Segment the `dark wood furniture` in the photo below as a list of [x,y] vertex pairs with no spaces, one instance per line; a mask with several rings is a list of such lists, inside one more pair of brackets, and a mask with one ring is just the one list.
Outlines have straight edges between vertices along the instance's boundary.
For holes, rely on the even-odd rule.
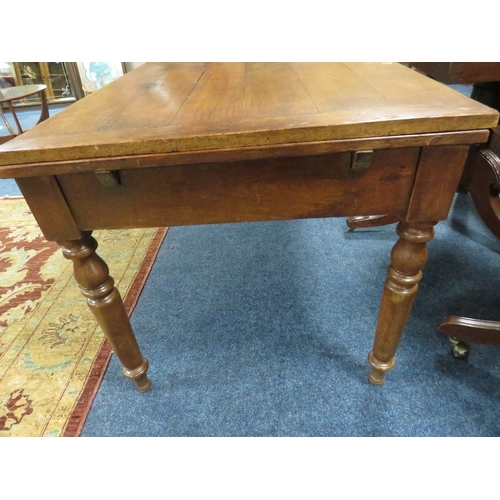
[[[461,181],[462,187],[468,191],[480,216],[490,230],[500,239],[500,127],[495,127],[488,144],[472,147],[468,156]],[[471,98],[500,111],[500,63],[441,63],[411,63],[416,69],[443,83],[473,85]],[[467,342],[478,344],[500,345],[500,322],[455,316],[448,316],[443,319],[438,328],[439,332],[449,336],[453,343],[452,352],[455,357],[464,359],[468,357],[470,348]]]
[[371,383],[383,384],[386,372],[394,367],[395,353],[418,287],[427,254],[426,243],[432,239],[436,222],[447,218],[470,144],[486,143],[499,113],[399,64],[351,63],[147,63],[64,110],[42,124],[0,147],[0,178],[15,178],[46,238],[61,243],[64,256],[73,261],[75,277],[91,309],[124,366],[124,375],[134,380],[141,391],[149,390],[148,363],[141,353],[119,295],[104,261],[96,253],[97,243],[90,233],[97,228],[124,228],[348,216],[369,213],[397,213],[400,220],[382,297],[373,349],[369,355]]
[[[494,127],[490,140],[486,147],[481,148],[477,147],[472,149],[468,157],[462,181],[467,188],[481,217],[488,227],[498,238],[500,235],[500,127]],[[441,322],[438,328],[439,332],[449,336],[452,343],[452,354],[459,359],[466,359],[470,352],[469,343],[492,345],[500,345],[500,321],[490,321],[473,318],[454,316],[446,316]]]
[[413,62],[409,65],[430,77],[445,84],[457,84],[472,85],[485,82],[491,82],[500,81],[500,63],[496,62]]
[[[424,62],[410,63],[412,68],[440,82],[447,84],[473,85],[471,98],[500,111],[500,63]],[[468,190],[480,215],[488,227],[496,236],[500,237],[500,208],[497,193],[492,191],[490,179],[492,175],[498,176],[485,151],[488,147],[482,146],[473,148],[468,157],[461,182],[461,188]],[[395,222],[397,221],[397,214],[377,215],[359,216],[348,218],[346,222],[350,231],[360,228],[374,227]]]
[[[23,133],[23,130],[16,113],[16,110],[13,104],[14,102],[33,95],[40,95],[41,105],[40,117],[37,124],[45,120],[49,117],[48,107],[46,95],[46,85],[26,85],[22,86],[0,89],[0,115],[9,132],[10,135],[6,136],[0,136],[0,144],[1,144]],[[6,104],[13,117],[17,131],[14,130],[14,129],[7,119],[3,111],[4,104]]]
[[[492,136],[493,146],[483,145],[472,148],[467,160],[461,182],[462,187],[469,192],[479,214],[487,226],[496,236],[500,238],[500,209],[498,195],[498,191],[491,186],[500,185],[495,160],[498,150],[498,140]],[[495,109],[500,110],[500,63],[435,63],[411,63],[412,67],[441,82],[448,84],[461,84],[474,86],[470,97]],[[499,129],[497,129],[497,138]]]

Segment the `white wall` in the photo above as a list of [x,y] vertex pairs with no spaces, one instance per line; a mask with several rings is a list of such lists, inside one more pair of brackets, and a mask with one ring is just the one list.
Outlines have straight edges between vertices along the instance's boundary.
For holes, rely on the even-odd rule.
[[127,71],[128,72],[144,64],[144,62],[126,62],[124,63]]

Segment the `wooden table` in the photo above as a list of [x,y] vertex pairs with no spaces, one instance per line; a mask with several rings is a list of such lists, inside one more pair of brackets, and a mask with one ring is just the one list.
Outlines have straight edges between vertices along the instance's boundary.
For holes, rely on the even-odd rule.
[[[25,85],[1,89],[0,90],[0,115],[4,122],[10,134],[9,136],[0,136],[0,144],[15,137],[15,136],[23,133],[23,130],[16,113],[15,109],[13,105],[13,101],[19,100],[36,94],[40,94],[41,104],[41,111],[39,120],[37,124],[45,120],[49,117],[48,107],[46,95],[46,85]],[[7,104],[16,125],[17,133],[13,128],[7,119],[3,112],[3,107],[4,103]]]
[[64,110],[0,148],[0,178],[15,178],[46,238],[61,243],[64,256],[73,261],[75,277],[91,309],[123,365],[125,376],[135,380],[139,391],[149,390],[148,363],[141,353],[119,295],[104,261],[97,255],[92,230],[323,217],[342,217],[370,213],[398,213],[400,220],[383,293],[374,344],[369,356],[371,383],[382,384],[395,362],[395,353],[418,287],[427,254],[426,243],[432,239],[436,222],[447,218],[470,144],[486,142],[499,113],[396,63],[147,63]]

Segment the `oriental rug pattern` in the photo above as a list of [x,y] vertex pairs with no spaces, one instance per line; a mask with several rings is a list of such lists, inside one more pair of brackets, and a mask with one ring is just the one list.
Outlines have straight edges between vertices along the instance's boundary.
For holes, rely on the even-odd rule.
[[[78,436],[111,356],[111,349],[89,310],[72,275],[72,263],[64,258],[57,244],[45,240],[23,198],[0,199],[0,436]],[[106,261],[130,315],[153,263],[167,229],[144,229],[95,231],[99,245],[98,252]]]

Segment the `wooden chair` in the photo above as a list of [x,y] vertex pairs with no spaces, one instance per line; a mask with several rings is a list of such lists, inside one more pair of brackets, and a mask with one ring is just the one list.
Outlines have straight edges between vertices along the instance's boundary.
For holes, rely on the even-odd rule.
[[[32,95],[39,94],[41,101],[41,110],[40,117],[37,124],[45,120],[49,117],[48,106],[46,94],[46,85],[24,85],[26,86],[9,87],[11,88],[0,89],[0,115],[10,135],[4,136],[0,136],[0,145],[16,137],[24,132],[16,113],[16,109],[13,104],[14,101],[25,98]],[[4,112],[4,103],[6,105],[12,115],[17,131],[16,132],[5,115]]]
[[[495,235],[500,239],[500,227],[499,223],[500,215],[500,127],[495,127],[493,131],[488,147],[482,147],[471,150],[466,163],[465,174],[469,173],[469,177],[465,181],[474,203],[484,222]],[[466,359],[470,351],[469,343],[492,345],[500,345],[500,321],[490,321],[454,316],[447,316],[441,322],[438,331],[449,336],[452,343],[452,354],[459,359]]]

